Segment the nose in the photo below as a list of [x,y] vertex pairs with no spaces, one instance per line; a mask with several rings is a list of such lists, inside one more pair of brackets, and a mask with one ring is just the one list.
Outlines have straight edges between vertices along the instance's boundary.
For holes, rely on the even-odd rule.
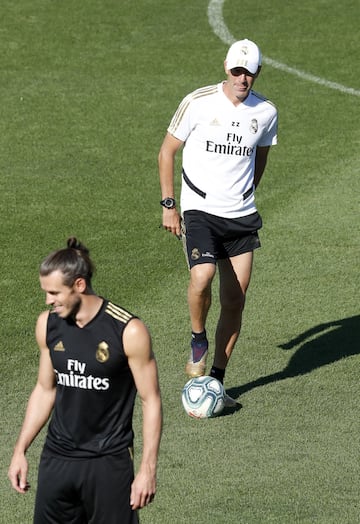
[[54,298],[50,293],[46,293],[46,300],[45,298],[46,305],[52,305],[54,302]]

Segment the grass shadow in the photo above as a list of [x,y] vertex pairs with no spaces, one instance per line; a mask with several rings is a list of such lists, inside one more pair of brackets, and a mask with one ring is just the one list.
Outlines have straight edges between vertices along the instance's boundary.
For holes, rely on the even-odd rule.
[[281,371],[265,376],[259,378],[246,384],[228,389],[227,393],[234,398],[237,398],[243,394],[255,388],[282,380],[306,374],[311,372],[316,369],[336,362],[344,358],[360,353],[360,315],[321,324],[310,329],[284,344],[278,346],[284,350],[291,350],[296,347],[300,346],[290,359],[286,367]]

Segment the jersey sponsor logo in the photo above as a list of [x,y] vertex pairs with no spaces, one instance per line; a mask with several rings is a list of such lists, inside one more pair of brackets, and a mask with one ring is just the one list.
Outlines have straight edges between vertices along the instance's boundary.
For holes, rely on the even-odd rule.
[[73,359],[67,359],[67,373],[57,371],[59,370],[54,369],[58,385],[67,387],[90,390],[104,391],[109,389],[109,378],[105,377],[95,377],[92,375],[85,375],[86,367],[86,363]]
[[65,351],[65,349],[62,341],[59,341],[54,347],[54,351]]
[[103,340],[98,346],[96,353],[96,358],[98,362],[102,363],[106,362],[109,358],[110,354],[109,352],[109,348],[108,344],[104,341]]
[[[226,139],[226,143],[215,143],[214,141],[208,140],[206,142],[206,151],[211,153],[229,155],[248,157],[252,155],[254,151],[254,147],[249,147],[245,145],[241,145],[243,137],[232,133],[227,133]],[[257,133],[257,128],[256,131],[252,131]],[[255,130],[255,123],[254,128]]]

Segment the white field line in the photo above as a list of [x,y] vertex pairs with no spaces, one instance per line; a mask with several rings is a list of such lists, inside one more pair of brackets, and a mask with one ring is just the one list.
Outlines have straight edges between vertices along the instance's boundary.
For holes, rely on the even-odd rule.
[[[332,89],[337,90],[345,94],[360,96],[360,90],[345,86],[335,82],[330,81],[294,68],[265,56],[262,56],[263,63],[275,68],[303,79],[326,87]],[[209,23],[215,34],[225,43],[230,45],[237,40],[232,35],[229,31],[224,21],[222,11],[223,5],[225,0],[210,0],[208,7],[208,17]]]

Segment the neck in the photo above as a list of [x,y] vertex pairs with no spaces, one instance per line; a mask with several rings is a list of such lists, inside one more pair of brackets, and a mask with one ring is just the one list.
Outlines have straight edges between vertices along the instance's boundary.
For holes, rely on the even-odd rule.
[[91,321],[97,314],[102,306],[103,300],[102,298],[92,292],[89,294],[84,294],[81,301],[80,306],[78,310],[75,314],[75,322],[79,327],[83,327]]

